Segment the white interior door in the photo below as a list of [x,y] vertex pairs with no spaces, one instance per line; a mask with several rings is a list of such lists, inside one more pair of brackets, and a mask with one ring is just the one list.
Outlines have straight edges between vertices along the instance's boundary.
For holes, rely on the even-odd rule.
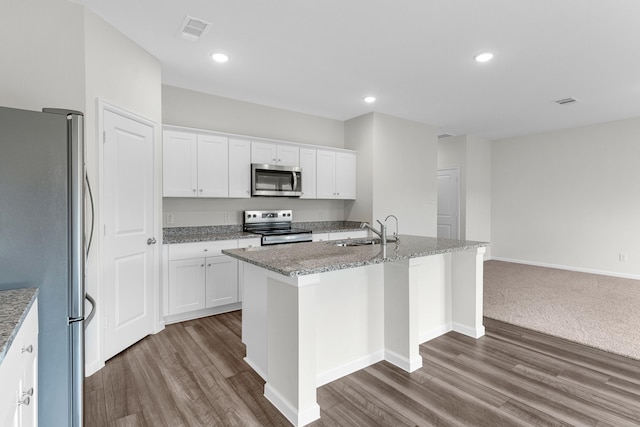
[[152,242],[160,236],[154,236],[154,128],[150,125],[105,109],[103,117],[104,138],[103,159],[103,195],[104,271],[104,293],[105,325],[104,344],[105,360],[111,357],[154,331],[154,320],[155,246]]
[[437,179],[437,235],[439,238],[460,239],[459,230],[459,169],[444,169],[438,170]]

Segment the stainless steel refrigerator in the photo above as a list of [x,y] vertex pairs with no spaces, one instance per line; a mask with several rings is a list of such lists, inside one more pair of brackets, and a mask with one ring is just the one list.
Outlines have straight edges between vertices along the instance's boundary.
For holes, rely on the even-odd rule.
[[83,411],[85,292],[85,261],[89,237],[85,236],[84,213],[86,180],[84,156],[83,115],[79,112],[44,108],[42,112],[0,107],[0,290],[27,287],[39,287],[38,419],[41,426],[82,426]]

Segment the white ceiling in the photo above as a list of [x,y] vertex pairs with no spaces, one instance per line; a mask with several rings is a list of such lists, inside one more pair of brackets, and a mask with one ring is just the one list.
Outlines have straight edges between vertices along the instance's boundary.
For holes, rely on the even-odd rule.
[[[439,133],[470,134],[493,139],[640,116],[640,0],[215,0],[77,0],[162,61],[162,83],[226,97],[337,119],[346,120],[373,111],[421,122],[437,127]],[[179,37],[180,27],[187,14],[214,23],[208,33],[196,43]],[[487,49],[495,53],[494,61],[484,64],[475,63],[472,56]],[[213,51],[225,51],[232,59],[224,65],[214,63],[208,56]],[[579,102],[559,107],[553,100],[573,97]],[[365,104],[361,99],[370,93],[379,99],[374,105]]]

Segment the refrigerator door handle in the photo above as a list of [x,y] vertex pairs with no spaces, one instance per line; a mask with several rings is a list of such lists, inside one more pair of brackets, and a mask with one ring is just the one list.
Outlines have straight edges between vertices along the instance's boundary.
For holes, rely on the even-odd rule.
[[87,317],[85,318],[84,327],[86,328],[94,317],[96,309],[96,303],[94,299],[89,295],[91,294],[86,293],[85,296],[86,300],[92,305],[91,311]]

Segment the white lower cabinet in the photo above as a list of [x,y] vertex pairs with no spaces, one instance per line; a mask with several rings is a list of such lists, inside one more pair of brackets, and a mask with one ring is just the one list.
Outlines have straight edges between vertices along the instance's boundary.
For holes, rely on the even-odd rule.
[[37,300],[32,306],[14,340],[8,350],[0,367],[0,427],[28,427],[37,426],[38,422],[37,415],[37,391],[38,335],[38,327]]
[[[166,271],[167,282],[166,287],[167,302],[165,316],[169,316],[169,321],[177,321],[239,309],[242,296],[242,279],[237,260],[220,253],[224,249],[231,249],[242,247],[260,246],[260,238],[174,244],[169,244],[166,253],[168,267]],[[221,307],[221,311],[210,310]]]
[[205,284],[206,271],[205,266],[205,258],[196,258],[192,259],[178,260],[169,261],[169,314],[176,314],[203,309],[205,306],[206,291]]
[[223,255],[221,256],[205,258],[206,266],[206,276],[205,285],[206,302],[205,306],[208,308],[234,303],[239,301],[238,294],[238,262],[236,259]]
[[368,237],[368,230],[349,230],[351,231],[333,232],[329,233],[329,240],[357,239],[364,238]]
[[217,241],[175,244],[169,245],[168,254],[168,315],[173,315],[205,309],[238,302],[237,260],[220,253],[224,249],[238,248],[238,240]]

